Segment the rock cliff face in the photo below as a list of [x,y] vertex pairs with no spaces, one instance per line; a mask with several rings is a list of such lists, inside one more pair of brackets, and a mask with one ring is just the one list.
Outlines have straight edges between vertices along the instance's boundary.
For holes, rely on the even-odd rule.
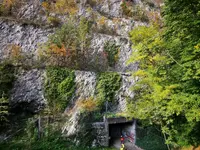
[[[131,43],[128,36],[129,31],[139,24],[146,24],[139,21],[135,21],[134,19],[122,16],[121,0],[109,0],[99,1],[99,3],[95,5],[91,5],[88,0],[81,0],[77,2],[79,9],[78,16],[84,16],[89,19],[95,15],[96,17],[96,30],[94,30],[90,46],[93,51],[91,54],[95,56],[98,53],[103,51],[104,43],[109,40],[114,41],[120,46],[119,59],[116,64],[111,70],[119,73],[122,78],[121,88],[116,92],[115,99],[117,100],[117,104],[110,109],[114,112],[121,112],[126,110],[126,98],[128,97],[133,98],[135,94],[130,91],[130,87],[134,85],[135,82],[127,72],[136,70],[139,65],[135,64],[127,65],[126,63],[132,52]],[[48,21],[45,15],[45,11],[42,7],[40,2],[35,0],[28,1],[16,11],[15,18],[9,17],[0,17],[0,60],[7,58],[10,54],[7,50],[10,45],[16,45],[20,46],[22,50],[28,57],[25,63],[29,63],[37,59],[37,52],[38,46],[48,40],[48,36],[55,32],[55,28],[43,25]],[[13,88],[10,100],[11,106],[14,108],[23,108],[20,110],[24,110],[36,113],[43,109],[47,103],[44,97],[44,93],[45,69],[30,69],[27,71],[23,70],[18,75]],[[95,97],[95,91],[97,74],[92,71],[79,71],[75,71],[76,92],[71,101],[72,106],[79,100],[91,97]],[[69,125],[65,127],[68,135],[74,134],[78,128],[78,124],[79,110],[75,109],[75,112],[69,121]],[[104,22],[107,28],[113,31],[112,34],[108,32],[104,28],[100,30],[100,23],[97,21],[103,18],[106,18]],[[65,23],[65,15],[58,16],[62,21],[62,23]],[[141,1],[134,1],[134,4],[141,4]],[[89,7],[91,11],[87,11]],[[54,15],[53,13],[49,15]]]
[[23,52],[29,55],[28,57],[30,60],[28,61],[31,61],[31,59],[34,59],[35,53],[39,44],[47,41],[48,37],[49,34],[52,33],[52,29],[44,29],[36,27],[32,25],[28,25],[19,23],[14,22],[16,21],[10,20],[0,19],[0,28],[1,32],[0,37],[0,60],[2,60],[4,58],[8,57],[9,53],[7,50],[8,49],[10,45],[17,45],[21,47],[22,51]]
[[11,106],[17,110],[15,111],[28,111],[34,113],[36,113],[45,107],[46,102],[44,98],[43,91],[44,76],[44,72],[43,70],[33,69],[32,70],[26,71],[20,71],[20,73],[16,81],[15,81],[10,100]]

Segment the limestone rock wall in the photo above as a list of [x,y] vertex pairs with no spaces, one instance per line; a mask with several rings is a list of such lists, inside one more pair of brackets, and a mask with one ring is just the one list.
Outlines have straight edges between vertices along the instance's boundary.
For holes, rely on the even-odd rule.
[[30,62],[32,58],[33,60],[36,55],[36,51],[39,45],[47,41],[48,40],[48,36],[51,32],[52,34],[52,29],[44,29],[36,27],[32,25],[19,24],[13,21],[9,21],[1,19],[0,20],[0,60],[7,58],[10,52],[8,49],[9,49],[9,46],[16,45],[20,46],[22,50],[22,52],[26,53],[26,54],[30,60]]
[[11,96],[10,101],[11,106],[17,111],[26,111],[34,113],[36,113],[45,107],[46,103],[46,101],[44,97],[43,87],[44,81],[44,71],[42,70],[35,69],[27,71],[23,70],[19,73],[19,74],[16,81],[15,81]]
[[83,100],[86,99],[90,97],[94,97],[95,93],[96,81],[96,74],[94,72],[80,71],[75,71],[75,76],[76,76],[75,80],[76,84],[76,91],[74,99],[75,101],[77,100],[81,100],[79,99]]
[[[133,98],[134,94],[129,88],[134,85],[135,82],[127,72],[137,70],[138,64],[127,65],[126,63],[132,52],[132,44],[130,41],[128,33],[134,27],[145,23],[140,22],[127,17],[123,17],[121,7],[122,0],[100,0],[98,4],[94,6],[89,5],[89,0],[81,0],[77,2],[79,7],[78,16],[84,16],[91,20],[95,15],[97,20],[94,20],[96,27],[93,32],[90,46],[92,58],[90,64],[95,63],[97,55],[103,51],[105,42],[110,41],[115,41],[120,47],[119,59],[114,67],[108,69],[107,71],[112,71],[119,72],[122,77],[122,83],[121,87],[115,96],[117,103],[110,108],[114,112],[121,112],[126,110],[126,97]],[[15,44],[21,47],[23,52],[25,52],[28,56],[27,64],[37,58],[37,51],[39,44],[46,42],[48,40],[48,36],[54,33],[55,29],[47,26],[40,26],[46,23],[47,19],[45,15],[45,11],[41,6],[40,0],[25,0],[26,4],[21,7],[15,14],[16,18],[7,19],[0,17],[0,61],[6,58],[9,54],[7,47],[12,44]],[[11,105],[15,108],[22,108],[33,113],[35,113],[43,109],[47,103],[44,97],[44,90],[45,70],[41,69],[30,69],[26,71],[24,70],[20,73],[18,75],[13,88],[10,101]],[[79,71],[75,71],[76,92],[72,99],[71,104],[74,113],[67,122],[63,130],[67,135],[71,135],[77,132],[78,128],[79,111],[75,105],[77,100],[86,99],[90,97],[95,97],[96,78],[97,74],[93,70],[89,71]],[[98,21],[104,17],[105,19],[105,28],[102,27]],[[62,23],[65,23],[65,18],[69,16],[58,16],[62,21]],[[107,32],[106,27],[112,30],[112,34]],[[135,0],[135,3],[141,3],[141,0]],[[19,19],[24,19],[25,21],[23,24]],[[87,11],[89,7],[91,11]],[[54,13],[49,15],[55,15]]]

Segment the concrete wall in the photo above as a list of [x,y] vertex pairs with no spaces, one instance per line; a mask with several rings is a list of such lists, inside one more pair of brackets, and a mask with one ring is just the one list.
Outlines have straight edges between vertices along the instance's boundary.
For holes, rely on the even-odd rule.
[[96,134],[96,145],[104,146],[106,147],[110,146],[114,144],[120,145],[120,139],[121,135],[123,135],[125,139],[125,142],[128,142],[133,144],[133,145],[135,144],[136,134],[136,120],[127,120],[127,119],[123,117],[118,117],[120,118],[104,118],[104,122],[98,122],[93,124],[94,129]]

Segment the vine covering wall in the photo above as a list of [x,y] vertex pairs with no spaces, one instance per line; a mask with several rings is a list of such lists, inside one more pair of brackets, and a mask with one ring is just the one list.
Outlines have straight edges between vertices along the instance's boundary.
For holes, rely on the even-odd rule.
[[104,52],[105,52],[107,57],[108,63],[109,66],[112,67],[115,65],[119,58],[120,46],[116,45],[116,44],[115,42],[107,41],[104,46]]
[[116,93],[117,89],[118,91],[121,85],[121,77],[118,73],[114,72],[103,72],[105,73],[100,73],[98,76],[96,89],[97,93],[97,99],[99,107],[101,107],[104,103],[104,102],[108,101],[110,102],[114,102],[114,97]]
[[48,104],[51,110],[58,111],[63,111],[66,107],[73,95],[75,91],[75,81],[74,83],[75,76],[74,71],[65,68],[53,67],[49,67],[46,71],[47,78],[45,84],[45,95],[48,101]]

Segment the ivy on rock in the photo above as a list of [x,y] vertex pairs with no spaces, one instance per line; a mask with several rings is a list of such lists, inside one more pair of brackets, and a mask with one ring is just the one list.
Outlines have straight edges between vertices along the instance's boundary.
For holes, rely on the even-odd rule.
[[108,65],[111,67],[113,67],[116,63],[119,58],[118,54],[119,56],[120,46],[116,45],[116,44],[115,42],[107,41],[104,46],[104,51],[107,57],[108,61]]
[[100,73],[98,76],[96,89],[97,93],[97,97],[98,105],[100,108],[104,103],[106,101],[112,102],[114,101],[114,97],[117,90],[119,90],[119,89],[121,85],[121,77],[118,73],[114,72],[103,72],[105,73]]
[[74,82],[75,76],[74,71],[65,68],[53,67],[49,67],[46,71],[47,78],[45,84],[45,95],[48,100],[49,106],[51,110],[56,111],[63,111],[66,107],[73,95],[75,91],[75,80]]

